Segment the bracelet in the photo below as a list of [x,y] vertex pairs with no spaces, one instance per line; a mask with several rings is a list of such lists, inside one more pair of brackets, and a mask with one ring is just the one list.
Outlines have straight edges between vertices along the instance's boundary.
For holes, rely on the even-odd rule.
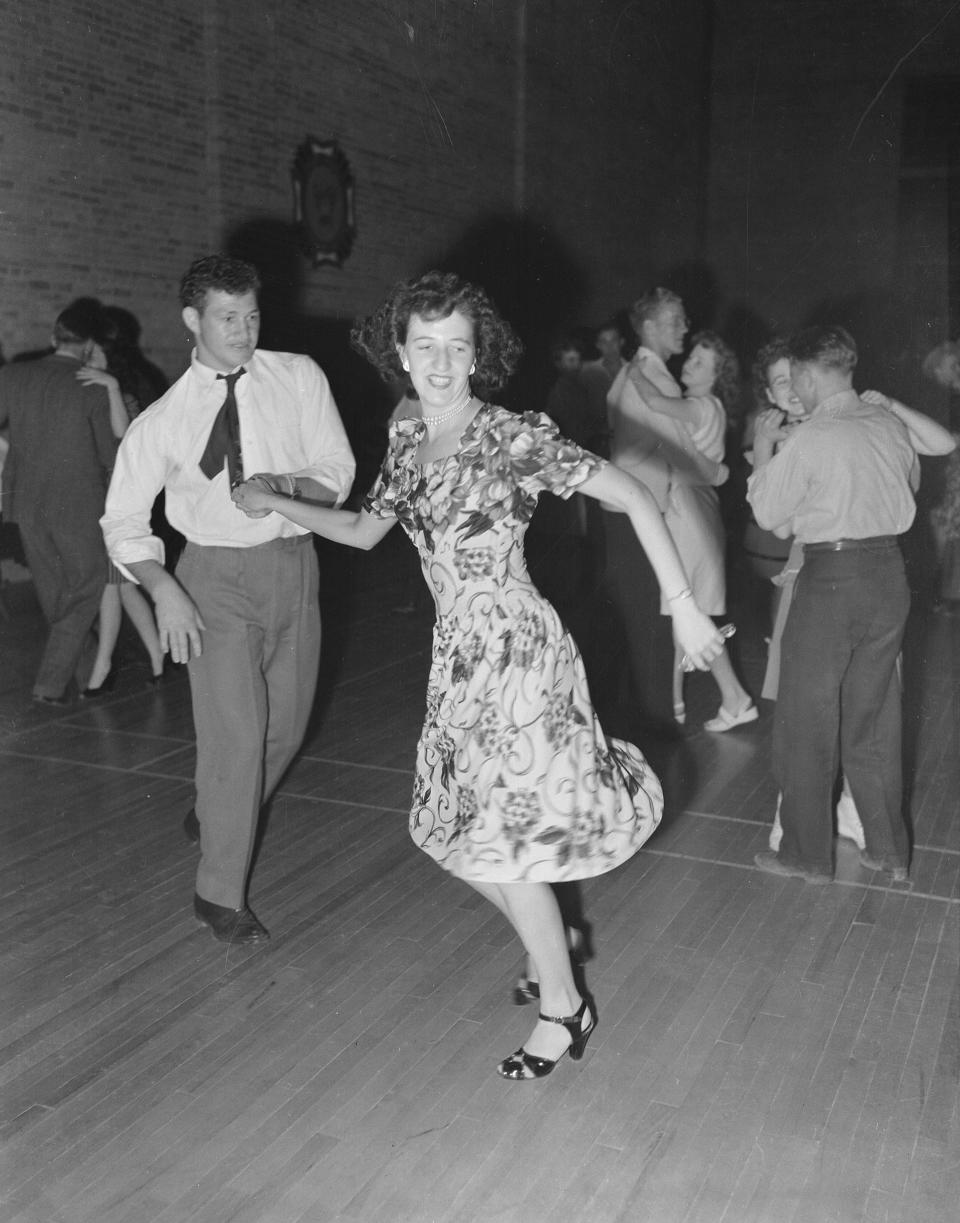
[[673,596],[668,596],[666,600],[668,602],[672,602],[681,600],[691,598],[693,594],[692,590],[689,586],[684,588],[679,592]]
[[296,477],[289,473],[285,473],[284,479],[289,481],[289,490],[287,493],[288,498],[294,500],[299,499],[301,495],[301,491],[298,487]]

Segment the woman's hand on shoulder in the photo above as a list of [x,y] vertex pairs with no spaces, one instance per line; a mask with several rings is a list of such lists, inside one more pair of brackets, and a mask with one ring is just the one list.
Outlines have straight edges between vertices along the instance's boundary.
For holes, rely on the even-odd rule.
[[119,384],[115,376],[104,370],[85,365],[76,370],[75,378],[85,385],[100,385],[105,387],[109,390],[114,389],[119,389]]

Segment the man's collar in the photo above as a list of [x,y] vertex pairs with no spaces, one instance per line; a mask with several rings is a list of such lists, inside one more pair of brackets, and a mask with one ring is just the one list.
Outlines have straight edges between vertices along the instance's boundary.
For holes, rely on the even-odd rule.
[[642,356],[657,363],[666,370],[667,368],[665,361],[657,353],[641,344],[636,351],[636,356]]
[[[205,386],[212,384],[219,378],[225,377],[227,373],[216,370],[200,361],[198,357],[196,347],[191,352],[191,370]],[[248,372],[256,357],[256,350],[249,361],[241,363],[228,372],[232,373],[241,368]]]
[[834,393],[823,400],[813,409],[809,416],[833,415],[847,408],[852,407],[859,403],[859,396],[853,388],[848,388]]

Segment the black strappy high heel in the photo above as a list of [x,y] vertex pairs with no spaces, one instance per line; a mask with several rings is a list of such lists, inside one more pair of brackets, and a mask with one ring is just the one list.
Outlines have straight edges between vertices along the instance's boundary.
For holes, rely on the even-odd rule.
[[[560,1058],[552,1060],[530,1054],[522,1047],[498,1065],[497,1070],[501,1076],[516,1081],[525,1081],[544,1077],[551,1073]],[[588,1040],[598,1024],[592,1013],[588,1027],[583,1027],[583,1018],[587,1010],[588,1003],[584,999],[575,1015],[562,1017],[549,1016],[540,1012],[539,1020],[563,1025],[571,1037],[571,1043],[566,1051],[572,1060],[581,1060]]]

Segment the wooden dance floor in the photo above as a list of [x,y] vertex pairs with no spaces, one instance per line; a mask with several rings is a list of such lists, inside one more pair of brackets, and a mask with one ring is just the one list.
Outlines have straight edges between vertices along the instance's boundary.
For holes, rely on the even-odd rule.
[[[548,1220],[639,1223],[946,1223],[957,1219],[960,1199],[960,805],[958,621],[917,612],[905,651],[908,767],[915,846],[911,883],[895,886],[861,867],[852,844],[838,843],[838,882],[822,888],[760,874],[752,855],[765,846],[776,791],[768,772],[771,705],[756,725],[715,737],[696,729],[717,703],[708,677],[691,681],[691,734],[676,743],[645,744],[669,796],[663,827],[631,863],[582,887],[595,950],[586,970],[601,1022],[581,1064],[564,1059],[542,1083],[509,1084],[493,1068],[528,1035],[534,1012],[511,1005],[519,949],[499,914],[410,845],[405,822],[429,656],[431,613],[395,614],[408,561],[400,540],[335,564],[316,717],[305,747],[273,805],[253,879],[250,903],[274,936],[267,949],[231,950],[195,924],[190,907],[197,850],[182,837],[181,820],[192,802],[192,723],[185,675],[151,690],[138,642],[122,641],[123,673],[110,696],[60,710],[31,705],[30,686],[42,634],[30,584],[6,586],[0,625],[2,1016],[0,1023],[0,1216],[4,1223],[537,1223]],[[749,609],[734,606],[739,666],[758,692],[765,646]]]

